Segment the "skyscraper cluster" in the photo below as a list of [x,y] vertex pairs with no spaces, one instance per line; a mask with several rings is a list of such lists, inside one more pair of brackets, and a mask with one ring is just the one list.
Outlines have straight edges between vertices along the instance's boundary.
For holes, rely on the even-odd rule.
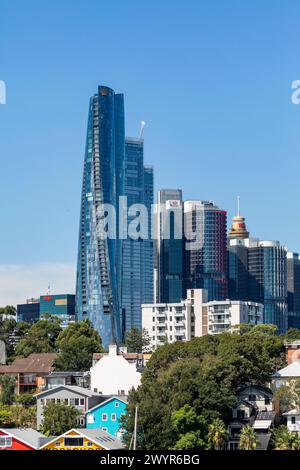
[[[277,326],[280,333],[285,331],[289,326],[300,327],[300,262],[298,254],[288,254],[286,249],[277,241],[263,241],[249,236],[244,219],[238,211],[227,236],[227,213],[210,201],[192,200],[184,201],[181,189],[163,189],[158,192],[156,205],[154,199],[154,179],[153,168],[144,164],[144,141],[142,131],[138,138],[125,137],[124,97],[105,86],[99,86],[97,92],[90,100],[82,188],[79,235],[76,296],[76,313],[79,320],[89,318],[99,332],[105,347],[111,342],[122,342],[125,332],[134,327],[141,329],[141,305],[155,303],[181,303],[193,289],[205,289],[208,302],[229,300],[251,302],[263,305],[263,321]],[[115,216],[112,233],[106,225],[109,213]]]

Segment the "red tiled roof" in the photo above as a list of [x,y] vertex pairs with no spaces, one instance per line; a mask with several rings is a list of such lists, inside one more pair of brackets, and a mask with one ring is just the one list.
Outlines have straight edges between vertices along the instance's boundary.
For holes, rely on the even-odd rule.
[[0,366],[0,374],[6,374],[23,373],[48,374],[53,368],[53,363],[57,357],[57,353],[34,353],[25,358],[18,358],[10,365]]

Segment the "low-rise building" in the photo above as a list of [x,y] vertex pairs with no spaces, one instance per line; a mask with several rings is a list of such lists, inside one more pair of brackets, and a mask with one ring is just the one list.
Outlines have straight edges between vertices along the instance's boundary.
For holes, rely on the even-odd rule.
[[149,333],[151,340],[151,345],[153,349],[167,342],[172,343],[176,341],[188,341],[195,337],[202,336],[208,334],[217,334],[231,329],[235,326],[244,323],[256,325],[263,323],[263,305],[254,302],[246,301],[234,301],[228,300],[207,302],[207,294],[205,289],[191,289],[187,291],[187,298],[178,303],[156,304],[142,304],[142,325]]
[[55,360],[57,357],[57,353],[34,353],[25,358],[18,358],[10,365],[4,365],[0,366],[0,375],[7,375],[14,376],[16,380],[16,388],[15,393],[18,395],[26,393],[34,393],[42,390],[45,386],[45,378],[53,369]]
[[93,392],[108,396],[123,396],[128,395],[129,389],[136,388],[140,385],[141,377],[141,371],[135,362],[130,362],[124,357],[122,353],[119,353],[117,345],[113,344],[109,346],[109,352],[102,354],[99,360],[91,367],[90,371],[91,389]]
[[111,435],[99,429],[79,429],[72,429],[61,435],[54,438],[40,447],[40,450],[111,450],[124,449],[122,442],[114,436]]
[[287,421],[287,427],[289,432],[300,432],[300,410],[296,408],[282,414],[284,415],[282,416],[286,417]]
[[289,385],[289,384],[292,380],[299,379],[300,377],[300,361],[294,361],[284,368],[276,372],[273,376],[273,380],[272,380],[275,387],[276,388],[278,388],[283,385]]
[[122,429],[121,418],[125,415],[126,411],[126,399],[114,396],[102,402],[86,412],[86,427],[89,429],[101,429],[106,432],[119,438],[122,436]]
[[89,372],[62,371],[52,371],[49,375],[45,377],[45,389],[48,389],[56,387],[60,385],[76,385],[80,387],[89,388],[90,382]]
[[232,410],[232,420],[228,427],[228,435],[227,450],[239,450],[239,445],[240,437],[242,430],[245,425],[250,425],[254,429],[257,439],[257,450],[267,450],[271,436],[271,428],[274,422],[276,414],[273,410],[273,401],[272,403],[273,393],[269,388],[256,385],[246,386],[238,391],[236,406]]
[[38,450],[40,446],[44,444],[48,440],[45,436],[39,432],[31,428],[2,428],[0,431],[0,450]]
[[73,406],[80,412],[80,416],[78,419],[78,426],[85,426],[85,412],[105,399],[104,397],[88,389],[76,386],[71,386],[61,385],[54,388],[42,391],[36,395],[37,403],[37,429],[40,429],[43,419],[44,408],[47,404],[51,403],[64,404],[69,406]]

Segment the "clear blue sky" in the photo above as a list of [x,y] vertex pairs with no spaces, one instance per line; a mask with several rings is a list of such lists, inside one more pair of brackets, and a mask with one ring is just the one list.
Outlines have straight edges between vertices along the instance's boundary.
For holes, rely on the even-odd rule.
[[292,250],[300,250],[298,206],[300,185],[299,180],[299,153],[300,107],[291,103],[291,81],[300,79],[299,2],[272,0],[153,0],[149,1],[123,0],[0,0],[0,78],[7,83],[7,105],[0,106],[1,206],[0,265],[33,265],[43,263],[64,263],[74,266],[76,259],[80,196],[88,101],[100,83],[125,94],[127,135],[138,135],[140,120],[145,120],[145,162],[155,166],[155,188],[178,187],[183,189],[184,198],[211,199],[229,212],[229,221],[235,210],[237,193],[241,195],[241,208],[252,236],[268,239],[278,239]]

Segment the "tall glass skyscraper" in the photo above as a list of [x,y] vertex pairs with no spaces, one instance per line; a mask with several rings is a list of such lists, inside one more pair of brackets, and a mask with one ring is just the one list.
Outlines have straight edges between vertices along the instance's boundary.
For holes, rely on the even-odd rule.
[[[86,146],[84,164],[80,219],[77,274],[76,301],[76,312],[78,320],[89,318],[98,331],[106,348],[111,341],[119,341],[121,337],[121,287],[122,265],[122,240],[113,238],[105,239],[100,232],[101,222],[105,216],[103,212],[103,204],[111,204],[115,207],[117,215],[119,208],[119,196],[124,195],[125,151],[124,99],[122,94],[117,94],[111,89],[105,86],[99,86],[98,91],[90,100]],[[119,229],[117,216],[117,234]]]
[[156,302],[165,303],[180,302],[183,297],[183,288],[182,279],[183,269],[182,210],[182,189],[163,189],[158,191],[157,198],[156,228],[157,232],[156,239],[156,260],[155,264],[156,272],[156,278],[155,282],[156,286],[155,299]]
[[[185,289],[191,289],[198,288],[207,290],[208,301],[219,300],[223,300],[227,298],[228,293],[227,236],[226,232],[227,222],[227,216],[226,211],[220,209],[210,201],[186,201],[184,204],[184,231],[186,239],[184,254],[184,285]],[[189,240],[193,240],[194,237],[196,239],[191,245]],[[189,249],[186,248],[190,245]]]
[[[145,205],[148,211],[148,240],[141,237],[137,239],[127,238],[123,241],[122,287],[122,324],[124,332],[129,330],[133,327],[141,328],[141,303],[151,303],[153,300],[153,242],[151,239],[151,205],[153,202],[153,168],[144,166],[144,139],[126,138],[125,147],[125,195],[127,199],[128,208],[134,204],[141,204]],[[135,216],[128,216],[127,221],[129,226]]]

